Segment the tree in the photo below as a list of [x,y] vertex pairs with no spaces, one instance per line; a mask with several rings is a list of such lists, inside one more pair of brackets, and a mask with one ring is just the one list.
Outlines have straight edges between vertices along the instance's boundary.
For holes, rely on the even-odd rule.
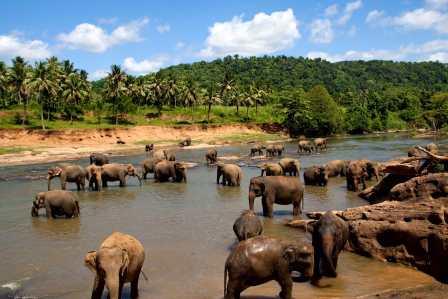
[[27,121],[28,96],[29,92],[27,84],[28,70],[29,72],[28,66],[24,59],[18,56],[12,60],[12,66],[9,73],[9,81],[11,84],[12,92],[16,99],[19,104],[23,104],[23,108],[22,125],[25,125]]
[[72,72],[65,79],[62,85],[62,96],[65,101],[66,110],[69,114],[70,118],[70,123],[73,124],[73,115],[80,110],[80,105],[82,101],[86,99],[88,95],[88,87],[87,82],[83,81],[80,75],[76,73]]
[[165,95],[165,89],[166,89],[163,81],[160,75],[160,73],[157,73],[154,79],[152,84],[150,86],[151,91],[152,89],[153,100],[153,104],[157,109],[157,115],[160,116],[163,107]]
[[123,96],[125,96],[127,89],[125,84],[127,75],[121,68],[120,66],[116,65],[112,65],[111,70],[106,79],[106,83],[105,94],[112,106],[112,113],[115,120],[115,124],[118,125],[118,115],[119,111],[118,108],[119,103]]
[[210,123],[210,114],[212,106],[213,105],[215,105],[221,103],[221,99],[218,93],[216,93],[215,89],[213,84],[210,84],[206,91],[205,101],[205,105],[209,108],[207,108],[207,123]]
[[309,133],[313,135],[326,135],[334,133],[342,126],[341,112],[338,106],[334,100],[323,85],[316,85],[307,92],[306,96],[310,103],[310,107],[312,112],[312,116],[314,120],[314,126],[309,129]]
[[169,103],[175,108],[176,108],[177,104],[177,99],[179,92],[178,87],[174,78],[171,78],[166,86],[165,92],[165,96]]
[[425,113],[425,117],[435,131],[440,129],[448,124],[448,92],[435,93],[432,97],[431,96],[429,110]]
[[199,94],[197,90],[197,86],[194,81],[190,78],[189,78],[186,83],[183,94],[184,101],[184,105],[193,108],[199,101]]
[[2,102],[0,102],[0,107],[5,108],[9,107],[8,106],[7,96],[8,88],[8,75],[6,66],[4,62],[0,61],[0,99],[2,99]]
[[306,134],[309,128],[313,128],[316,126],[315,122],[311,108],[311,102],[307,99],[306,94],[302,89],[297,89],[291,92],[283,91],[276,95],[284,112],[286,115],[284,122],[289,131],[292,136],[296,136],[300,134]]

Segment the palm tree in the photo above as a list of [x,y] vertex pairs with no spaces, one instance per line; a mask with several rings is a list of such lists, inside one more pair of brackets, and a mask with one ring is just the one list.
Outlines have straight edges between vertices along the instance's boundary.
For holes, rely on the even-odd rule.
[[176,108],[177,104],[177,98],[179,91],[178,87],[174,78],[171,78],[168,82],[167,87],[166,85],[165,95],[168,100],[170,104]]
[[153,102],[157,109],[158,115],[159,117],[161,114],[162,108],[164,103],[165,93],[166,88],[164,83],[159,74],[160,73],[157,73],[152,84],[150,86],[151,91],[152,89]]
[[220,84],[219,82],[220,91],[219,95],[221,99],[224,99],[227,94],[232,91],[233,87],[234,80],[232,80],[229,72],[226,72],[223,80]]
[[115,120],[115,124],[118,125],[118,112],[117,105],[118,107],[118,102],[122,96],[126,93],[127,89],[125,84],[127,75],[121,68],[120,66],[116,65],[112,65],[111,70],[106,79],[106,85],[105,89],[106,97],[111,101],[112,105],[112,110]]
[[3,99],[3,103],[0,104],[0,107],[7,107],[8,105],[6,94],[8,90],[8,75],[6,66],[4,62],[0,61],[0,98]]
[[68,75],[64,81],[62,85],[62,96],[68,108],[67,109],[70,115],[70,123],[73,123],[73,113],[76,109],[81,103],[88,95],[88,89],[85,83],[79,74],[73,72]]
[[230,104],[236,106],[236,114],[239,115],[239,107],[241,103],[241,96],[240,91],[237,86],[234,86],[230,93],[229,94],[230,100]]
[[52,74],[49,65],[45,62],[37,62],[31,76],[29,79],[29,84],[30,88],[36,96],[37,99],[40,104],[41,108],[41,126],[45,131],[44,116],[44,105],[46,101],[52,97],[56,97],[60,88],[59,88],[57,83],[51,78]]
[[193,110],[194,105],[198,103],[199,99],[199,95],[197,91],[197,87],[194,81],[191,78],[187,80],[184,90],[183,94],[184,102],[185,106],[190,106]]
[[254,105],[254,99],[251,93],[249,92],[244,92],[242,95],[242,102],[245,107],[246,105],[246,114],[247,120],[249,117],[249,108]]
[[258,107],[259,103],[261,106],[265,101],[267,94],[263,89],[260,89],[256,87],[253,87],[252,94],[253,100],[255,104],[256,114],[257,116],[258,114]]
[[29,94],[27,83],[26,81],[28,76],[28,68],[27,64],[23,58],[18,56],[12,60],[12,66],[9,73],[9,81],[11,85],[12,93],[16,98],[18,104],[23,104],[23,112],[22,125],[25,125],[27,121],[28,92]]
[[206,91],[205,104],[208,108],[207,113],[207,121],[209,124],[210,120],[210,114],[212,106],[213,105],[218,104],[222,102],[219,94],[215,92],[213,84],[210,84],[209,88]]

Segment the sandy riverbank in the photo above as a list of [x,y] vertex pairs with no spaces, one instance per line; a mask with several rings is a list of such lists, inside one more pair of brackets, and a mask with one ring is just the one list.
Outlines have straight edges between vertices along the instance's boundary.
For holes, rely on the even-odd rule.
[[[150,126],[140,126],[129,128],[103,129],[81,129],[59,130],[24,130],[0,129],[0,148],[13,149],[14,152],[0,155],[0,166],[53,162],[86,157],[93,152],[99,152],[113,154],[135,153],[144,150],[144,144],[153,143],[161,147],[177,146],[178,142],[187,137],[192,137],[193,145],[187,148],[200,148],[252,141],[271,141],[287,139],[286,135],[267,133],[261,126],[251,125],[227,125],[223,126],[186,126],[172,127]],[[122,140],[126,144],[117,144],[117,140]]]

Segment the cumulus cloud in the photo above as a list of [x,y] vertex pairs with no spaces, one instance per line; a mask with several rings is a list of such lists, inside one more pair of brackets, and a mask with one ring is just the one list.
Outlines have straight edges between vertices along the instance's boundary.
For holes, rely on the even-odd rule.
[[409,30],[422,29],[428,30],[429,29],[435,30],[436,32],[445,34],[448,33],[448,14],[439,11],[422,8],[419,8],[414,10],[405,12],[399,16],[393,19],[393,24]]
[[158,71],[164,64],[166,61],[166,57],[161,56],[151,60],[145,59],[140,61],[136,61],[133,57],[129,57],[125,58],[123,63],[123,67],[127,72],[138,75],[145,74]]
[[241,16],[236,16],[229,21],[225,22],[216,22],[209,29],[209,34],[206,40],[205,48],[200,51],[199,55],[205,57],[212,57],[238,54],[247,56],[254,55],[267,54],[286,49],[292,46],[295,40],[301,37],[298,27],[300,22],[295,18],[292,8],[287,10],[274,12],[270,14],[262,13],[258,13],[250,20],[244,21]]
[[131,42],[138,42],[142,40],[141,36],[140,36],[142,28],[150,21],[147,17],[133,21],[127,24],[116,27],[111,33],[107,33],[102,27],[87,23],[78,24],[70,33],[62,33],[58,35],[58,39],[62,42],[62,45],[71,49],[78,49],[96,53],[104,52],[111,47],[119,44]]
[[378,59],[385,60],[402,60],[406,55],[400,51],[380,50],[358,51],[354,50],[350,50],[340,54],[332,54],[325,52],[308,52],[307,57],[312,59],[319,58],[327,60],[332,62],[352,60],[374,60]]
[[436,9],[447,9],[448,7],[448,0],[425,0],[426,5],[429,7]]
[[117,22],[117,18],[115,17],[111,17],[113,18],[101,18],[97,20],[98,24],[109,24],[107,25],[113,24]]
[[340,25],[345,25],[351,18],[354,12],[355,12],[361,8],[362,6],[362,2],[361,0],[357,0],[357,1],[347,3],[344,9],[344,12],[342,16],[337,20],[337,24]]
[[331,22],[327,19],[315,19],[311,24],[311,35],[310,40],[315,43],[330,43],[334,40],[334,35]]
[[336,15],[338,12],[338,5],[336,4],[335,4],[328,6],[325,10],[325,16],[330,17]]
[[46,58],[51,56],[51,52],[49,48],[48,44],[40,40],[27,40],[22,38],[16,34],[11,34],[9,35],[0,35],[0,57],[5,58],[11,58],[17,56],[21,56],[26,59],[32,60],[36,60]]
[[162,34],[170,31],[171,29],[170,25],[166,24],[162,25],[158,25],[156,28],[157,31]]
[[434,61],[438,61],[444,63],[448,63],[448,52],[435,52],[437,53],[430,54],[426,60]]
[[108,70],[102,69],[100,69],[93,72],[94,73],[89,73],[88,78],[90,80],[98,80],[104,78],[108,75]]

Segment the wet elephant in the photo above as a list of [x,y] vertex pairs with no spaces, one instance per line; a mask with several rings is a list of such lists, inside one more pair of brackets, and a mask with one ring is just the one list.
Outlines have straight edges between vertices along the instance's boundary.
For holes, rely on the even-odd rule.
[[99,153],[92,153],[90,156],[90,164],[94,164],[98,166],[102,166],[102,165],[110,163],[109,162],[109,158],[107,155]]
[[186,138],[179,143],[179,146],[183,147],[187,146],[191,146],[192,141],[190,137],[188,137]]
[[176,157],[174,152],[170,151],[166,151],[165,149],[165,154],[166,160],[171,161],[176,161]]
[[247,239],[263,234],[263,226],[261,221],[253,211],[249,210],[244,210],[241,214],[235,221],[233,226],[233,230],[239,241],[247,240]]
[[219,182],[222,175],[222,183],[223,185],[234,186],[240,186],[240,185],[243,175],[241,168],[238,165],[234,164],[230,164],[218,163],[217,168],[217,184],[221,183]]
[[366,182],[365,182],[368,176],[366,163],[363,162],[359,160],[355,160],[350,162],[347,169],[347,173],[346,177],[347,183],[347,189],[350,191],[354,191],[356,192],[360,190],[360,185],[362,185],[362,189],[363,191],[366,187]]
[[115,299],[121,298],[124,283],[131,282],[131,298],[138,298],[138,288],[139,278],[145,259],[145,252],[143,246],[137,239],[132,236],[118,232],[114,232],[102,242],[98,250],[88,252],[84,258],[84,263],[95,275],[94,283],[91,298],[94,299],[101,299],[105,285],[110,293],[108,298]]
[[314,146],[316,150],[316,151],[320,151],[328,149],[327,148],[327,139],[325,138],[318,138],[314,139]]
[[283,152],[284,152],[285,148],[283,144],[275,144],[274,147],[274,153],[278,156],[282,156]]
[[142,174],[142,178],[145,179],[147,178],[148,173],[154,173],[155,169],[155,165],[159,162],[163,160],[164,159],[160,159],[152,157],[152,158],[145,159],[142,163],[142,169],[143,173]]
[[286,205],[293,204],[293,216],[297,216],[301,213],[303,209],[304,187],[298,178],[286,176],[268,176],[264,177],[260,176],[261,177],[255,177],[250,180],[249,191],[249,195],[248,197],[250,210],[254,211],[254,201],[256,197],[262,197],[263,216],[273,218],[273,208],[274,204]]
[[85,190],[85,182],[87,175],[87,171],[83,167],[76,165],[66,165],[61,167],[57,166],[49,169],[47,178],[48,182],[48,190],[52,189],[51,188],[51,180],[56,177],[60,178],[61,185],[61,189],[64,190],[66,189],[66,183],[68,182],[72,183],[76,183],[78,192],[80,189]]
[[348,164],[351,162],[347,160],[333,160],[325,164],[325,167],[328,174],[328,177],[346,176]]
[[326,186],[328,182],[328,174],[325,167],[323,166],[312,166],[305,169],[303,174],[305,186],[306,185]]
[[312,224],[312,242],[314,249],[314,269],[313,280],[315,281],[319,280],[322,276],[335,277],[337,276],[336,270],[338,261],[338,257],[340,253],[344,248],[349,236],[349,230],[348,225],[344,220],[337,216],[333,212],[328,211],[316,222]]
[[183,182],[181,181],[187,182],[186,173],[186,167],[182,163],[164,160],[162,160],[155,165],[154,177],[157,182],[165,182],[171,179],[175,182]]
[[259,166],[258,166],[261,170],[261,175],[262,177],[265,173],[266,175],[267,176],[280,176],[284,174],[283,169],[279,163],[264,163]]
[[285,175],[288,174],[292,176],[299,176],[300,174],[300,167],[301,169],[300,161],[296,159],[288,158],[284,158],[280,160],[278,164],[280,165]]
[[132,164],[121,164],[113,163],[111,164],[106,164],[102,166],[102,181],[103,187],[107,187],[109,182],[119,181],[119,186],[122,187],[126,186],[126,176],[132,176],[137,177],[141,185],[141,177],[138,175],[136,170]]
[[249,287],[259,285],[275,279],[282,289],[279,295],[281,299],[292,299],[292,292],[293,282],[290,273],[292,271],[297,271],[301,273],[304,278],[311,278],[313,271],[313,248],[308,244],[289,241],[282,241],[275,238],[263,236],[259,236],[240,242],[229,255],[225,263],[224,278],[224,299],[235,299],[240,298],[240,294]]
[[31,211],[31,215],[34,217],[38,217],[38,210],[45,207],[46,213],[47,218],[56,218],[59,216],[63,216],[66,218],[78,217],[80,214],[79,204],[76,196],[73,192],[62,190],[50,190],[52,191],[39,192],[35,197]]
[[211,149],[207,150],[205,157],[208,165],[212,164],[216,164],[217,162],[217,160],[218,154],[216,149]]
[[265,149],[265,146],[258,144],[254,145],[253,145],[250,150],[250,156],[252,157],[256,155],[254,154],[263,155],[263,149]]
[[314,147],[311,141],[307,140],[300,140],[298,144],[298,153],[312,153],[314,149]]
[[102,185],[102,166],[98,166],[94,164],[92,164],[86,167],[86,178],[89,184],[89,189],[96,191],[101,191]]
[[266,151],[265,156],[268,157],[274,157],[276,154],[276,150],[275,145],[271,144],[266,146]]

